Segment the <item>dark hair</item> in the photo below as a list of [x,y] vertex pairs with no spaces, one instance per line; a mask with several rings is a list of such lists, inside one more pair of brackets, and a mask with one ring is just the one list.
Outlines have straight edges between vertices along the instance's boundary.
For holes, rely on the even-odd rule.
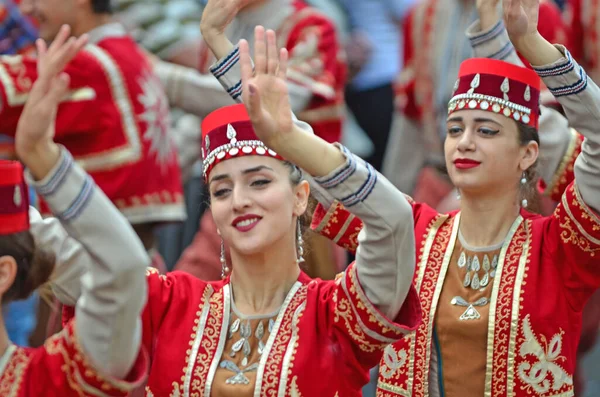
[[37,246],[32,234],[28,231],[25,231],[0,237],[0,256],[10,255],[16,260],[17,266],[17,273],[13,284],[4,295],[1,300],[3,304],[13,301],[26,299],[37,289],[48,281],[55,265],[55,257],[53,253],[43,248]]
[[108,13],[112,13],[111,2],[111,0],[91,0],[91,5],[94,12],[94,13],[99,14]]
[[[539,193],[537,189],[538,178],[537,171],[537,159],[532,166],[525,171],[525,176],[528,182],[521,188],[522,194],[522,199],[526,199],[528,204],[526,209],[531,212],[540,213],[541,211],[541,201]],[[526,146],[529,142],[534,141],[539,145],[540,143],[538,130],[531,126],[518,122],[516,122],[518,128],[519,138],[519,142],[521,146]]]

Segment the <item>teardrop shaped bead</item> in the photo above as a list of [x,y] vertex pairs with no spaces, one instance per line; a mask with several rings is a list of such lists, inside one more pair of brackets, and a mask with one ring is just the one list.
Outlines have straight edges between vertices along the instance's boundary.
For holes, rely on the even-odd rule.
[[475,273],[472,279],[471,283],[471,287],[476,290],[480,288],[480,281],[479,277],[477,273]]
[[489,283],[489,273],[486,272],[484,276],[482,278],[480,282],[481,287],[486,287]]
[[489,272],[491,268],[491,265],[490,260],[488,255],[486,254],[483,259],[482,267],[484,271]]
[[467,263],[466,255],[464,251],[463,251],[460,256],[458,262],[458,267],[461,268],[465,267]]
[[463,283],[464,287],[468,287],[470,285],[471,281],[470,273],[468,271],[465,276],[464,282]]
[[480,262],[477,256],[475,256],[472,261],[471,268],[473,271],[478,272],[481,268]]

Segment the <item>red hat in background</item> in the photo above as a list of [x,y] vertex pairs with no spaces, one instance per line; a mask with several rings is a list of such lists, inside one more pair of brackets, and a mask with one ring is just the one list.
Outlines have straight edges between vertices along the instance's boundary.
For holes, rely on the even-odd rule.
[[259,139],[255,133],[244,104],[237,104],[220,108],[206,116],[202,122],[202,151],[204,176],[206,180],[210,172],[213,167],[220,162],[233,158],[252,155],[267,156],[283,160],[277,153],[270,149]]
[[473,58],[465,61],[460,65],[459,77],[456,83],[453,96],[448,105],[448,114],[461,110],[476,109],[500,114],[537,129],[540,112],[539,102],[541,81],[539,77],[533,70],[498,60],[483,58]]
[[24,179],[22,163],[15,161],[0,160],[0,235],[12,234],[29,230],[30,225],[29,218],[29,198],[28,189]]

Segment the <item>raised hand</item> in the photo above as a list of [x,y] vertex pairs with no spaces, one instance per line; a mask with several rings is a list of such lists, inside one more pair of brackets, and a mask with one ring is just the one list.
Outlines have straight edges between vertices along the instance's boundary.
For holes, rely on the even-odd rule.
[[39,39],[36,42],[38,53],[38,76],[31,90],[18,123],[15,139],[15,148],[18,156],[33,173],[36,177],[45,170],[50,171],[52,164],[47,164],[53,157],[58,158],[58,149],[54,143],[54,123],[59,102],[66,95],[69,84],[69,76],[63,72],[64,68],[87,42],[87,34],[78,38],[70,37],[70,28],[64,25],[48,49],[43,40]]
[[286,80],[288,53],[286,49],[278,50],[276,44],[276,36],[274,31],[270,30],[266,32],[263,26],[257,26],[255,30],[255,65],[253,70],[249,47],[245,40],[240,41],[240,60],[243,90],[242,96],[257,135],[267,145],[275,150],[278,143],[285,139],[286,135],[291,133],[294,127]]
[[523,38],[530,36],[534,36],[538,34],[538,28],[539,8],[540,0],[503,0],[503,11],[504,21],[509,35],[513,43]]
[[210,36],[224,34],[226,29],[242,8],[246,6],[249,2],[248,0],[208,0],[203,12],[200,25],[201,31],[205,39],[210,38]]

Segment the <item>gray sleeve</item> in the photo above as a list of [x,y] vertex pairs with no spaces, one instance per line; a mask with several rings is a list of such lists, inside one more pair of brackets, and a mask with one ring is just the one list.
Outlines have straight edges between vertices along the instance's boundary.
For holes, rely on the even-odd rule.
[[138,355],[141,343],[141,312],[146,302],[147,292],[145,269],[150,263],[150,259],[131,226],[93,181],[73,160],[70,154],[62,147],[60,160],[47,177],[37,182],[28,174],[28,181],[44,199],[68,235],[75,240],[87,251],[88,263],[82,264],[86,270],[81,278],[81,297],[77,300],[75,326],[81,345],[95,367],[112,376],[122,378],[128,374]]
[[30,221],[30,230],[38,244],[51,250],[56,255],[56,264],[50,280],[50,285],[55,296],[62,304],[70,306],[75,306],[81,294],[81,277],[85,272],[92,259],[89,254],[79,242],[68,234],[58,219],[54,217],[43,219],[39,213],[35,208],[30,207],[29,211]]
[[593,80],[589,79],[585,71],[572,57],[565,47],[558,45],[555,46],[565,55],[551,65],[535,66],[534,68],[545,84],[562,106],[571,126],[585,137],[581,148],[581,152],[575,162],[574,171],[577,186],[584,202],[596,211],[600,211],[600,132],[596,130],[600,124],[600,90]]
[[[548,183],[552,180],[559,167],[561,162],[572,141],[572,135],[568,120],[556,110],[541,105],[541,115],[539,121],[540,152],[538,159],[538,173],[542,179]],[[524,66],[508,36],[504,23],[501,19],[496,25],[486,31],[482,31],[480,22],[476,21],[467,29],[466,34],[471,43],[474,57],[497,59],[520,66]]]
[[355,265],[359,281],[370,302],[389,318],[395,318],[408,294],[412,282],[415,266],[415,249],[414,226],[412,207],[403,194],[369,164],[352,154],[344,146],[338,145],[346,157],[346,163],[326,176],[313,179],[329,197],[329,201],[337,200],[349,211],[363,221],[364,226],[359,234]]
[[[226,92],[237,102],[241,102],[242,87],[240,57],[239,48],[237,45],[229,54],[216,62],[210,68],[211,73],[218,81]],[[288,88],[290,104],[292,111],[298,113],[304,110],[308,105],[313,95],[312,91],[308,88],[288,81]]]

